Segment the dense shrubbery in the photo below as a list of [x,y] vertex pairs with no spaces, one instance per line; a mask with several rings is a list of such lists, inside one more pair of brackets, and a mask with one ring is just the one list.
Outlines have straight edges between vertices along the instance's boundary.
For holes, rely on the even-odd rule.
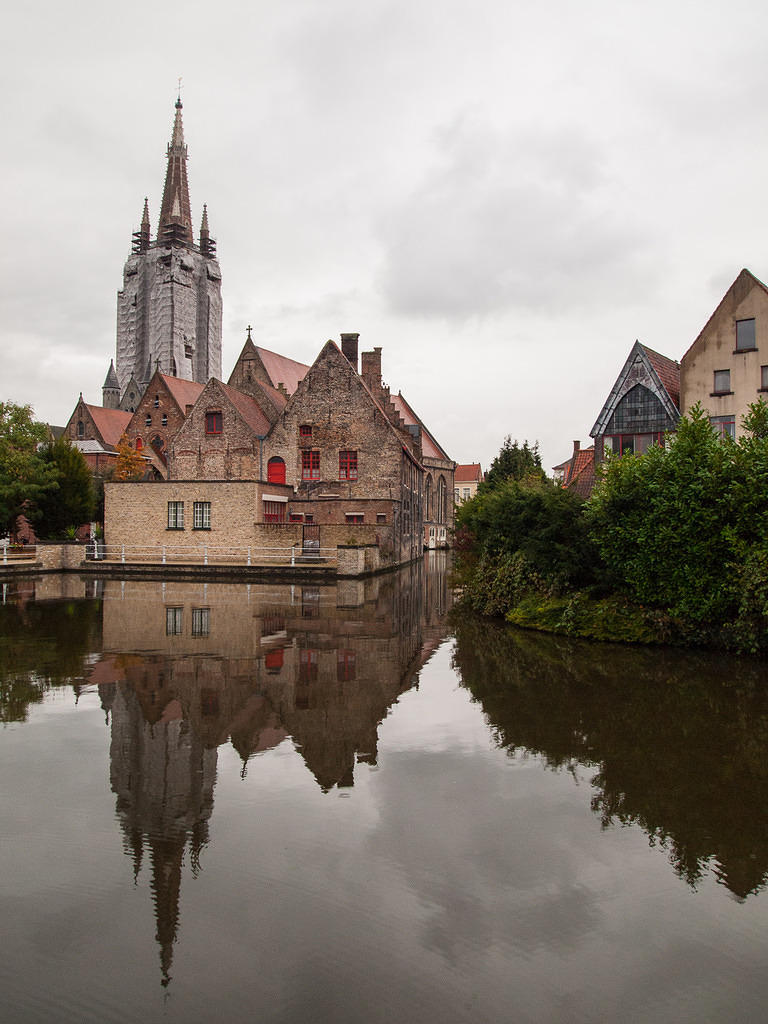
[[744,420],[745,435],[738,441],[717,437],[700,407],[681,419],[677,433],[666,447],[652,447],[646,455],[611,458],[589,501],[583,504],[566,491],[537,481],[506,481],[486,487],[456,514],[464,550],[459,559],[459,579],[471,606],[484,614],[503,614],[522,624],[587,635],[721,644],[748,652],[768,651],[768,406],[758,401]]

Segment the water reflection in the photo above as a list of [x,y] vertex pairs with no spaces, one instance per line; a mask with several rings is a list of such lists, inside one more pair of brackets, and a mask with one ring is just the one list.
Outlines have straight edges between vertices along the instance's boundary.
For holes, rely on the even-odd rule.
[[355,763],[376,764],[379,726],[400,694],[414,685],[418,671],[445,633],[449,596],[443,555],[414,565],[392,575],[363,581],[344,581],[335,586],[206,584],[106,581],[101,588],[102,654],[87,670],[88,682],[96,685],[111,729],[110,778],[126,851],[137,879],[146,855],[149,859],[163,985],[168,985],[178,927],[182,866],[187,855],[194,875],[200,870],[201,852],[208,842],[219,746],[229,741],[241,757],[243,777],[254,757],[290,739],[323,793],[354,786]]
[[739,901],[765,888],[768,872],[768,672],[762,663],[701,653],[582,644],[511,630],[475,620],[457,619],[454,662],[463,682],[483,708],[498,744],[511,752],[536,752],[551,768],[575,771],[580,765],[594,771],[592,809],[604,826],[636,824],[667,851],[676,873],[694,887],[709,868]]

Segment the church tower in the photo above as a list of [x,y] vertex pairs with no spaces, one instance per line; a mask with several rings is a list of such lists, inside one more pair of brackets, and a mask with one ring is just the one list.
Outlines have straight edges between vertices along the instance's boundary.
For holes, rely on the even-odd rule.
[[156,239],[151,238],[149,208],[145,199],[140,229],[134,233],[132,251],[124,266],[122,290],[118,291],[116,375],[122,393],[132,377],[140,383],[158,367],[163,373],[204,384],[212,377],[221,378],[222,319],[221,272],[216,256],[216,243],[210,236],[207,209],[204,205],[198,244],[194,241],[187,175],[187,147],[184,141],[181,98],[175,103],[175,117],[171,140],[167,148],[167,169]]

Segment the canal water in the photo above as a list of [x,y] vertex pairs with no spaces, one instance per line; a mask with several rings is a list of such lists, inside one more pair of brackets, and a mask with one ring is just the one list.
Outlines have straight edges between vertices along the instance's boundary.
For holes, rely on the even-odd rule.
[[383,1022],[760,1021],[768,1014],[768,675],[763,663],[695,653],[589,645],[514,631],[452,612],[445,561],[439,556],[389,576],[328,586],[119,581],[50,577],[0,584],[0,1015],[7,1022]]

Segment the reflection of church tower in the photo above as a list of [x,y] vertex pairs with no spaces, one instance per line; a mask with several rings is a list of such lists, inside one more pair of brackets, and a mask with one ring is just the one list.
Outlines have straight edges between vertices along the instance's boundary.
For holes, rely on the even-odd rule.
[[[221,272],[216,257],[216,243],[210,236],[207,210],[204,206],[198,245],[194,242],[187,175],[187,147],[184,141],[181,103],[178,99],[172,137],[167,149],[167,169],[156,240],[151,240],[149,209],[146,199],[140,228],[133,236],[133,248],[124,268],[123,288],[118,293],[116,378],[123,393],[131,377],[140,382],[158,366],[163,373],[206,384],[210,377],[221,377],[222,310],[221,291]],[[109,396],[105,390],[104,405],[113,400],[114,383],[108,374]]]
[[173,699],[154,723],[147,722],[134,690],[127,684],[118,687],[111,702],[110,776],[124,837],[124,850],[133,862],[135,878],[140,874],[144,852],[148,850],[151,869],[151,889],[154,901],[163,985],[168,984],[179,919],[179,897],[185,848],[189,847],[192,870],[197,872],[200,852],[208,841],[207,824],[212,810],[217,758],[216,748],[206,750],[183,719],[179,702]]

